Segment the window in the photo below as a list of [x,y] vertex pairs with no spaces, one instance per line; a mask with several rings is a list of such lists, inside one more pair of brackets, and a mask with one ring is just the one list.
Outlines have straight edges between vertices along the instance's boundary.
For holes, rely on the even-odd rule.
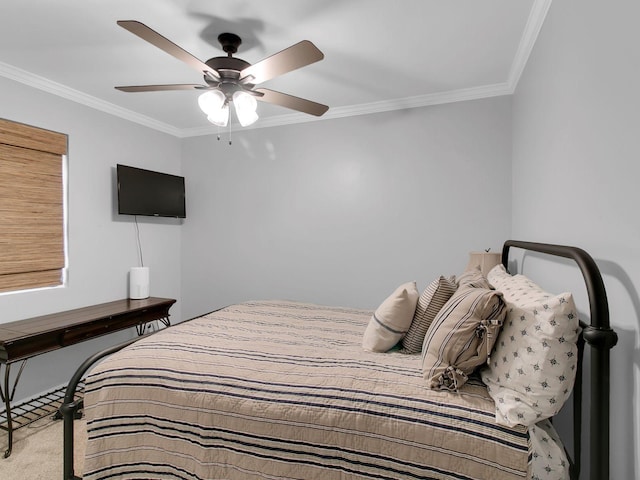
[[64,176],[64,161],[67,151],[67,135],[0,119],[0,292],[62,285],[65,265]]

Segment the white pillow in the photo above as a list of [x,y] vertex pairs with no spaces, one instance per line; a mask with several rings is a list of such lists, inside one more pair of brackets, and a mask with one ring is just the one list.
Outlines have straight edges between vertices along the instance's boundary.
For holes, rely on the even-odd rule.
[[412,321],[419,295],[415,281],[406,283],[400,286],[380,305],[371,318],[364,334],[362,346],[366,350],[378,352],[386,352],[397,344],[404,336],[408,330]]
[[488,276],[489,283],[497,290],[502,292],[507,308],[506,318],[494,348],[489,365],[481,371],[481,375],[496,406],[496,420],[500,425],[514,426],[518,424],[530,426],[559,412],[571,392],[577,368],[577,341],[580,331],[577,311],[571,292],[554,295],[546,292],[524,275],[511,276],[501,264],[492,269]]
[[553,426],[549,420],[544,420],[529,428],[532,469],[532,479],[557,480],[565,480],[570,478],[569,463],[561,440]]

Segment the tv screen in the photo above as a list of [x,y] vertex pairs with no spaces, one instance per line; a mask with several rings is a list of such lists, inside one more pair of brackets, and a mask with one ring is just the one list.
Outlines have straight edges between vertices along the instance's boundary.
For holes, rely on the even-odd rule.
[[150,216],[186,218],[185,193],[185,186],[184,177],[117,164],[118,214]]

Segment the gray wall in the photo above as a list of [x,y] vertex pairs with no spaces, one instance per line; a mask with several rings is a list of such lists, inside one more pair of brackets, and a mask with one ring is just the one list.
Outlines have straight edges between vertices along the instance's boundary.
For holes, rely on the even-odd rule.
[[[640,479],[640,371],[639,330],[640,301],[637,291],[640,281],[640,222],[638,218],[640,166],[640,94],[639,29],[640,3],[618,0],[609,2],[566,0],[553,2],[539,38],[519,84],[513,102],[513,236],[518,238],[578,245],[592,254],[602,270],[610,304],[612,323],[620,335],[619,345],[612,351],[612,426],[611,479]],[[528,265],[544,284],[564,288],[561,278],[570,278],[578,295],[584,298],[579,277],[573,268],[562,264],[557,266],[558,277],[538,268],[533,260]]]
[[[68,163],[68,247],[69,255],[68,283],[66,287],[0,295],[0,324],[29,317],[57,312],[128,297],[128,269],[138,263],[134,218],[116,215],[115,164],[122,163],[173,173],[180,173],[180,139],[154,131],[0,77],[0,117],[68,134],[69,138]],[[175,220],[146,220],[139,217],[139,223],[145,264],[150,267],[151,296],[180,298],[180,224]],[[128,331],[64,349],[29,361],[16,394],[17,399],[32,395],[68,381],[72,373],[86,357],[103,347],[129,338],[133,332]],[[176,320],[180,319],[180,303],[170,310]]]
[[[186,175],[188,218],[184,221],[139,218],[145,264],[151,267],[151,295],[179,298],[171,313],[175,322],[239,300],[270,297],[375,308],[399,283],[415,278],[424,287],[435,275],[457,273],[465,267],[467,251],[499,246],[510,230],[510,99],[506,97],[285,127],[234,132],[232,146],[213,137],[177,139],[0,77],[0,102],[4,118],[69,134],[69,278],[67,287],[0,295],[0,323],[70,309],[127,297],[127,270],[138,262],[133,218],[115,215],[114,166],[121,163]],[[77,365],[91,353],[133,335],[130,331],[84,343],[30,360],[15,397],[24,398],[66,382]]]
[[504,97],[475,101],[290,126],[240,131],[232,135],[233,145],[228,145],[226,133],[219,142],[213,137],[187,138],[183,144],[183,172],[187,179],[189,213],[183,229],[182,248],[183,276],[183,314],[186,319],[236,301],[260,298],[280,298],[374,309],[399,283],[415,279],[421,289],[439,274],[459,274],[466,265],[468,251],[488,248],[499,249],[511,230],[511,142],[510,97]]

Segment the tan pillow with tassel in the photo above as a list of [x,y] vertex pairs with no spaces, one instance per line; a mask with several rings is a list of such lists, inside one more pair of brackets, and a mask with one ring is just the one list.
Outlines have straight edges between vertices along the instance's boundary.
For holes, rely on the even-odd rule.
[[422,350],[422,360],[423,374],[430,388],[457,391],[467,380],[469,375],[479,366],[486,364],[506,314],[506,307],[500,292],[490,289],[461,286],[443,307],[437,315],[426,334]]

